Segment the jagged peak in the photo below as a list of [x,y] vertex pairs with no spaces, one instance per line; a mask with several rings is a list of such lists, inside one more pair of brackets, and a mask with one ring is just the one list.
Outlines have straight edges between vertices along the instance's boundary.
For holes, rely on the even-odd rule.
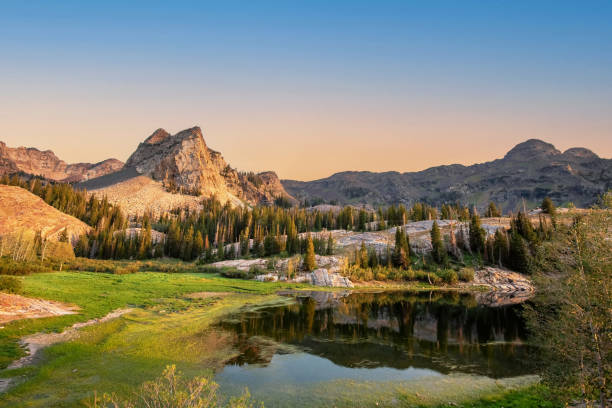
[[530,160],[536,157],[558,155],[562,153],[554,147],[556,146],[538,139],[531,139],[518,144],[507,153],[504,158],[506,159],[519,160]]
[[203,139],[202,129],[198,126],[194,126],[194,127],[183,130],[174,135],[175,138],[198,137]]
[[166,129],[160,128],[156,130],[146,139],[145,139],[144,143],[149,144],[155,144],[159,143],[172,135],[165,130]]

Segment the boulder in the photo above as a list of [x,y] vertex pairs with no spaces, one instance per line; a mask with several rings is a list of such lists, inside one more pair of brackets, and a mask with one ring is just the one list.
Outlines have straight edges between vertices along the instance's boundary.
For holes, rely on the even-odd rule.
[[311,283],[316,286],[335,287],[348,287],[352,288],[354,285],[348,278],[344,277],[337,273],[331,273],[326,269],[321,268],[315,270],[311,272]]

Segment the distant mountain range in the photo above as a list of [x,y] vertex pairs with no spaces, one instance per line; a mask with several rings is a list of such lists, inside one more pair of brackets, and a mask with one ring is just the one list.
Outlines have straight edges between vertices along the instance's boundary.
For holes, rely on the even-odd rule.
[[279,180],[275,172],[252,173],[238,172],[226,163],[221,154],[207,147],[200,128],[195,126],[172,135],[160,128],[141,143],[125,164],[115,159],[109,159],[96,164],[86,163],[68,164],[57,157],[52,151],[21,147],[10,148],[0,141],[0,175],[21,172],[64,182],[74,182],[79,187],[107,195],[127,207],[138,205],[139,211],[150,206],[165,207],[182,203],[176,196],[191,197],[182,201],[193,203],[195,198],[215,196],[222,201],[231,201],[234,205],[271,203],[281,197],[288,203],[297,203],[296,199],[341,204],[359,204],[382,205],[402,203],[408,205],[420,201],[435,205],[457,201],[483,209],[492,200],[507,211],[517,209],[524,199],[529,206],[539,202],[548,195],[558,204],[572,202],[578,206],[587,206],[596,201],[598,196],[612,187],[612,159],[602,159],[586,148],[574,148],[561,152],[551,144],[535,139],[518,144],[502,158],[489,162],[467,166],[457,164],[434,167],[418,172],[342,172],[323,179],[312,181]]
[[467,166],[457,164],[434,167],[418,172],[384,172],[352,171],[337,173],[327,178],[307,182],[291,180],[282,180],[282,184],[289,193],[301,200],[336,202],[340,204],[367,203],[373,205],[379,205],[403,203],[409,205],[418,201],[439,205],[443,203],[459,201],[483,209],[491,200],[501,205],[505,211],[520,208],[523,198],[529,206],[539,202],[548,195],[558,204],[572,202],[578,206],[586,206],[595,202],[600,194],[612,188],[612,160],[600,158],[590,150],[583,148],[572,148],[560,153],[553,145],[537,139],[530,139],[514,147],[503,158],[489,162]]
[[95,164],[89,163],[82,163],[68,164],[56,156],[53,151],[49,150],[41,151],[35,148],[27,148],[23,147],[11,148],[6,146],[6,144],[0,141],[0,175],[16,173],[20,172],[43,177],[52,180],[66,182],[77,182],[97,177],[114,172],[122,168],[124,164],[121,161],[111,158]]

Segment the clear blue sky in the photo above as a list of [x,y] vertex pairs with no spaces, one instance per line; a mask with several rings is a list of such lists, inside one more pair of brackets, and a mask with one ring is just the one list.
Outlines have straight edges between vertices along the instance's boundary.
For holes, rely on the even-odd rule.
[[518,142],[537,136],[563,149],[583,145],[606,157],[612,157],[612,1],[482,1],[336,1],[157,2],[153,1],[1,1],[0,10],[0,139],[10,144],[50,148],[67,161],[98,161],[111,156],[125,160],[141,140],[160,126],[173,133],[196,124],[202,127],[209,146],[221,151],[231,164],[242,169],[275,170],[284,178],[313,179],[343,170],[416,170],[443,163],[474,163],[499,157]]

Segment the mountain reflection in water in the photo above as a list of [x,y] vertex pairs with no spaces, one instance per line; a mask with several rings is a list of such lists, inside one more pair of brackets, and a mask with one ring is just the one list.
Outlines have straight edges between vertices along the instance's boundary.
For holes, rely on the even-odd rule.
[[241,312],[219,323],[221,329],[235,333],[239,356],[229,362],[228,366],[254,365],[267,366],[276,354],[305,353],[323,358],[345,369],[386,368],[399,370],[424,369],[443,374],[455,372],[477,374],[497,378],[529,374],[529,369],[526,365],[528,350],[524,343],[525,331],[520,314],[520,305],[497,307],[479,306],[472,295],[467,294],[435,292],[431,293],[394,291],[377,293],[308,292],[295,294],[297,300],[294,304]]

